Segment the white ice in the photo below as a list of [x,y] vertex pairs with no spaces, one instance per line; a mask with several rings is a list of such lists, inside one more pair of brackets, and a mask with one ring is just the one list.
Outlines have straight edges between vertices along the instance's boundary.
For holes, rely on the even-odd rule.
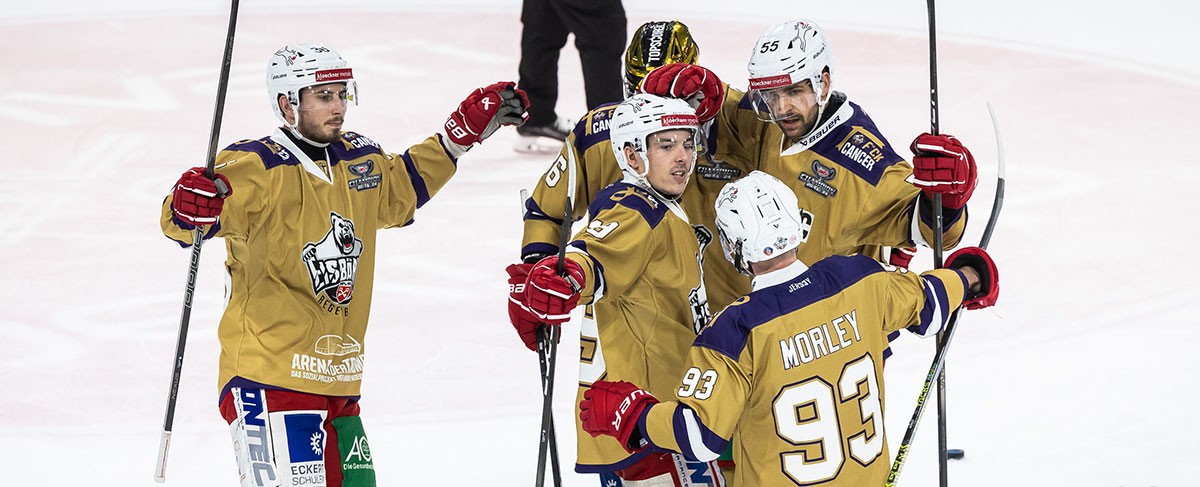
[[[941,129],[967,140],[981,166],[967,241],[978,240],[993,193],[997,152],[985,102],[994,104],[1001,122],[1008,161],[1006,205],[990,248],[1001,268],[1001,302],[992,310],[966,313],[948,360],[949,444],[967,453],[949,469],[954,486],[1200,486],[1197,391],[1200,296],[1195,274],[1198,207],[1200,90],[1200,6],[1175,0],[1063,2],[966,0],[938,5]],[[0,344],[0,485],[151,485],[190,254],[164,238],[158,228],[159,203],[182,169],[204,163],[229,4],[218,0],[1,1],[0,6],[0,137],[5,148],[0,193]],[[528,485],[533,482],[540,400],[536,356],[523,348],[506,320],[504,265],[515,259],[519,245],[518,190],[532,186],[551,159],[514,154],[515,133],[506,129],[462,159],[458,176],[404,229],[382,232],[362,406],[381,485]],[[362,100],[346,124],[398,152],[435,130],[470,88],[517,76],[520,1],[510,0],[287,2],[243,2],[220,144],[268,134],[274,123],[263,89],[264,61],[280,44],[320,40],[353,62]],[[837,57],[836,86],[866,108],[897,147],[929,127],[925,2],[629,1],[630,30],[646,20],[674,17],[689,24],[702,47],[702,60],[735,86],[746,85],[745,61],[764,27],[785,17],[808,16],[829,28]],[[216,412],[216,322],[221,311],[223,244],[204,246],[168,468],[168,486],[234,485],[237,476],[226,426]],[[895,453],[932,356],[932,342],[905,337],[887,366],[887,430]],[[573,464],[574,325],[567,326],[554,406],[564,465]],[[928,411],[900,483],[932,486],[937,480],[935,414]],[[585,111],[578,60],[570,46],[562,55],[560,114],[577,117]],[[565,486],[595,486],[595,477],[567,473]],[[930,267],[929,250],[914,265]]]

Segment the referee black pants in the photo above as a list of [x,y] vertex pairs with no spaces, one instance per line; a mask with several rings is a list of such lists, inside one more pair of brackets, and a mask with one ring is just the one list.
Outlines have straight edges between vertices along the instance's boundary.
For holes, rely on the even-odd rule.
[[568,34],[574,34],[576,48],[580,54],[587,104],[589,109],[605,103],[618,101],[623,98],[622,77],[622,56],[625,48],[627,21],[621,0],[523,0],[521,20],[523,25],[518,85],[527,92],[530,99],[529,124],[535,126],[554,124],[558,89],[558,64],[560,51],[566,44]]

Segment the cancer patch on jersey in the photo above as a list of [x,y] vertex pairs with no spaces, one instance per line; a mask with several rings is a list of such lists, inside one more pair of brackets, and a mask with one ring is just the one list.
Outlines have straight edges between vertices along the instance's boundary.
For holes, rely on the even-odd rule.
[[290,478],[290,482],[286,481],[282,485],[325,485],[324,455],[327,444],[327,434],[323,427],[327,412],[320,410],[304,410],[300,411],[286,411],[269,413],[272,426],[273,443],[276,447],[276,462],[279,470],[285,478]]
[[873,185],[878,183],[886,169],[903,159],[889,146],[883,137],[876,134],[871,126],[852,125],[842,138],[832,145],[822,149],[821,153],[824,157],[828,157],[831,161]]
[[382,178],[382,174],[371,174],[374,172],[375,164],[373,160],[368,160],[360,163],[347,165],[347,170],[350,174],[352,178],[348,180],[348,187],[360,191],[377,188]]
[[801,172],[797,178],[804,183],[805,187],[825,197],[831,197],[837,194],[837,188],[828,183],[837,175],[837,169],[830,165],[823,164],[820,160],[813,160],[811,168],[812,172]]

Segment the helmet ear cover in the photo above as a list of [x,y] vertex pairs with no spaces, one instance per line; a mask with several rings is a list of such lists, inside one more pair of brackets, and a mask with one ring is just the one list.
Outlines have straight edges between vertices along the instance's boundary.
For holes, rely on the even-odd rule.
[[686,25],[677,21],[652,21],[641,25],[634,33],[624,55],[624,75],[623,83],[626,99],[638,91],[642,82],[649,71],[667,64],[698,64],[699,48]]

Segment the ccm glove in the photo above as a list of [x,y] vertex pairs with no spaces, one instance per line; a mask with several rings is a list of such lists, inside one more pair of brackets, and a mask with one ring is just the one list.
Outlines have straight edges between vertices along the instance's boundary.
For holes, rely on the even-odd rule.
[[594,437],[605,435],[614,436],[628,452],[632,453],[641,449],[647,444],[638,427],[640,417],[646,408],[659,402],[652,394],[628,382],[623,381],[611,382],[600,380],[593,383],[591,387],[584,392],[584,398],[580,405],[580,418],[582,428]]
[[925,133],[918,136],[912,143],[910,148],[914,155],[912,162],[914,170],[914,179],[913,184],[922,190],[926,196],[931,198],[936,193],[942,194],[942,201],[944,208],[959,209],[966,205],[974,190],[977,182],[976,164],[971,153],[958,139],[948,135],[934,135]]
[[527,110],[529,106],[528,97],[524,90],[517,89],[514,82],[497,82],[486,87],[478,88],[467,97],[449,117],[444,126],[445,134],[453,143],[465,148],[481,142],[495,132],[501,125],[522,125],[528,117]]
[[998,295],[999,282],[997,267],[988,253],[980,247],[965,247],[956,251],[947,257],[945,263],[946,267],[955,269],[969,267],[976,271],[980,279],[980,290],[975,292],[967,291],[964,298],[963,307],[970,310],[985,308],[995,305]]
[[186,171],[176,183],[172,198],[172,206],[175,216],[181,220],[195,226],[208,225],[216,223],[223,207],[224,198],[232,194],[231,186],[226,176],[214,172],[215,180],[205,176],[205,167],[195,167]]
[[580,301],[580,292],[585,282],[585,277],[581,266],[569,258],[564,260],[564,267],[567,277],[560,276],[557,272],[558,256],[548,256],[539,261],[530,269],[525,286],[525,305],[541,322],[551,325],[559,325],[569,319],[570,312]]
[[526,284],[530,270],[534,267],[534,263],[520,263],[509,265],[506,269],[509,276],[509,296],[508,309],[510,320],[526,347],[532,351],[538,351],[538,338],[537,329],[543,323],[525,305],[526,299],[525,294]]
[[696,111],[697,118],[702,122],[706,122],[716,117],[723,103],[725,94],[724,86],[718,76],[709,69],[697,65],[676,63],[664,65],[649,72],[642,83],[642,91],[649,94],[687,100]]

